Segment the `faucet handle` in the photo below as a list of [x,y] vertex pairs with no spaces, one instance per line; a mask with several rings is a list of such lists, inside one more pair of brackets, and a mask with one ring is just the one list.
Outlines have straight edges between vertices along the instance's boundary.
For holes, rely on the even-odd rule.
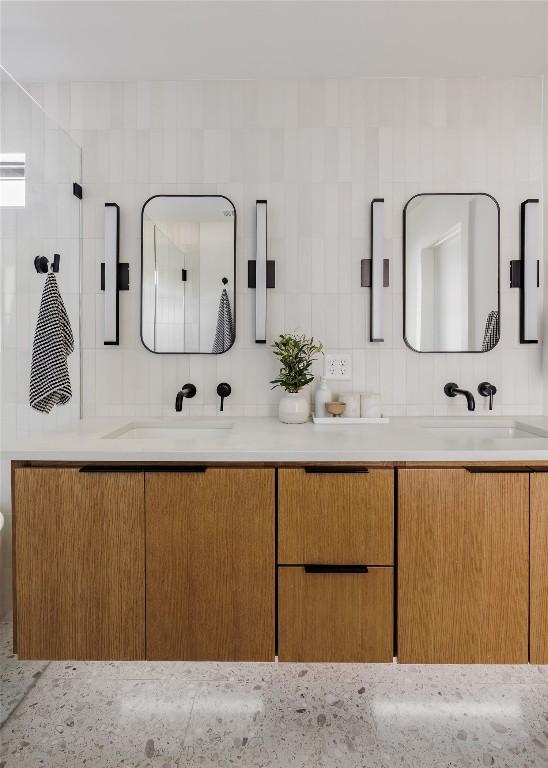
[[197,391],[195,385],[191,383],[186,383],[181,389],[181,391],[186,398],[191,398],[195,396]]
[[484,397],[489,397],[489,410],[493,410],[493,398],[497,391],[497,388],[489,382],[483,381],[478,386],[478,393]]
[[226,397],[230,396],[232,390],[230,384],[225,382],[221,382],[223,383],[219,383],[216,390],[221,399],[220,407],[220,411],[224,411],[224,401]]

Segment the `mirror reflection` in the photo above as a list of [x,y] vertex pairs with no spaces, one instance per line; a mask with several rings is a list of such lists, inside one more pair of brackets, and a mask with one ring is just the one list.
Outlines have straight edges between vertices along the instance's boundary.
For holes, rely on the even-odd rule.
[[500,333],[499,281],[499,207],[494,198],[486,194],[421,194],[411,198],[404,210],[404,335],[407,345],[417,352],[482,352],[491,350],[498,342]]
[[150,351],[158,353],[201,353],[218,354],[227,351],[235,341],[235,209],[231,201],[223,196],[192,196],[158,195],[148,200],[142,209],[141,336],[143,343]]

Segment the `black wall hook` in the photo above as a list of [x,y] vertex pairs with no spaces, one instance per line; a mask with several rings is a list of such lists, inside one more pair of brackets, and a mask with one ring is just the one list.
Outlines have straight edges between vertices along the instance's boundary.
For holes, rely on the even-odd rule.
[[224,277],[222,278],[222,282],[225,286],[228,282],[228,278]]
[[[34,265],[37,273],[42,273],[43,274],[47,273],[50,264],[48,259],[44,256],[35,256]],[[55,253],[53,257],[53,260],[51,264],[51,271],[55,273],[59,273],[60,259],[60,254]]]

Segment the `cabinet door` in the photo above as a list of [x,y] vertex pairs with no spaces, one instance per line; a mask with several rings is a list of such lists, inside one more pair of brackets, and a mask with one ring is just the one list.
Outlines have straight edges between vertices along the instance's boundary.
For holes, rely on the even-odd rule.
[[542,473],[531,474],[531,527],[530,546],[531,550],[530,579],[531,598],[530,611],[530,662],[536,664],[548,664],[548,474]]
[[205,471],[176,473],[147,473],[145,482],[147,554],[147,654],[148,659],[183,660],[270,660],[274,659],[275,497],[274,470],[209,468]]
[[278,510],[279,543],[278,564],[331,563],[359,563],[384,566],[393,564],[393,470],[333,467],[279,469]]
[[399,470],[398,481],[398,658],[403,663],[526,663],[528,659],[528,591],[529,475],[525,473],[472,473],[464,469]]
[[78,468],[18,468],[14,472],[16,615],[17,648],[20,658],[47,659],[131,660],[144,658],[145,644],[144,475],[132,473],[80,473]]
[[391,662],[393,658],[393,568],[374,567],[363,573],[337,572],[335,566],[326,566],[326,572],[309,572],[302,566],[279,567],[278,574],[279,611],[278,616],[279,640],[278,654],[280,661],[313,662]]

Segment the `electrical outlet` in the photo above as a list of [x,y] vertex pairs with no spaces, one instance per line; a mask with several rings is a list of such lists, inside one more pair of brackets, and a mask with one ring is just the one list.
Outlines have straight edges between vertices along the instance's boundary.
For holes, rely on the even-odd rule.
[[352,359],[350,354],[325,354],[325,378],[333,380],[350,380],[352,376]]

